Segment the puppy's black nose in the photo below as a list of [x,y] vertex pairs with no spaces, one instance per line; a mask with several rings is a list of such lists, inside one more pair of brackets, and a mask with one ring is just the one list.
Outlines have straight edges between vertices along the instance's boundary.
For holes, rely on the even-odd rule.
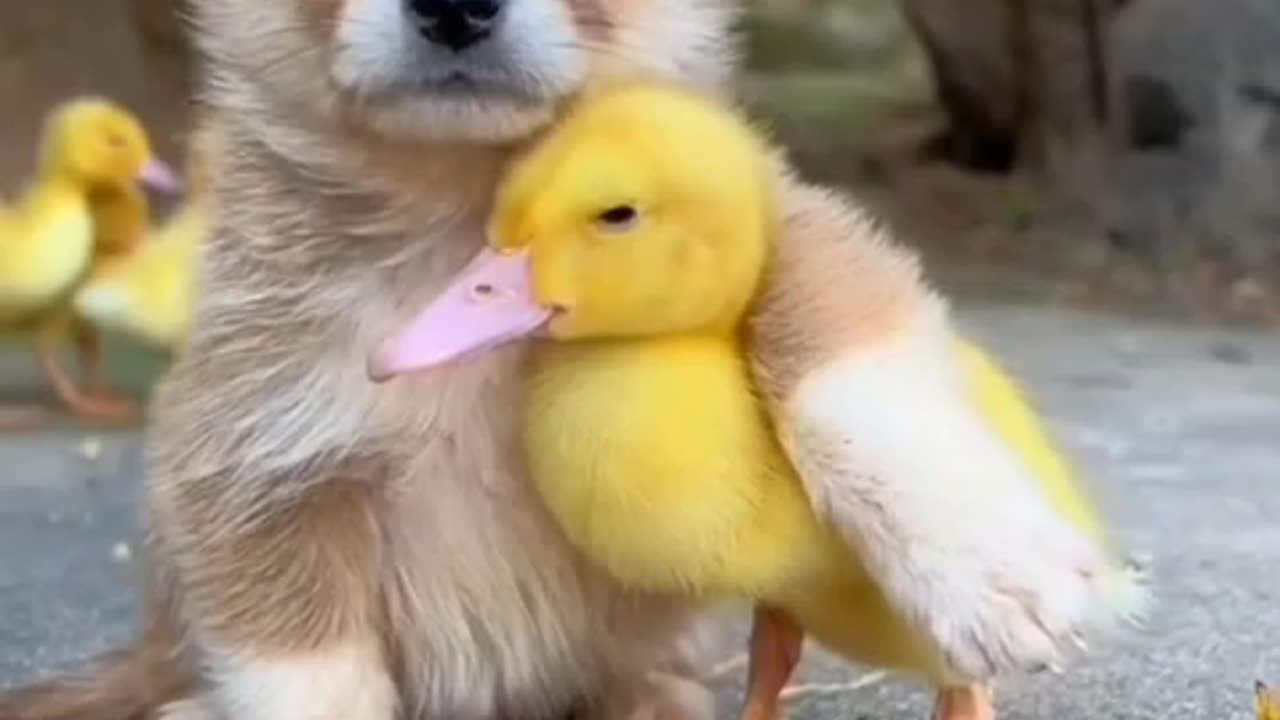
[[406,0],[411,18],[422,36],[433,43],[447,47],[456,53],[488,37],[496,23],[504,0]]

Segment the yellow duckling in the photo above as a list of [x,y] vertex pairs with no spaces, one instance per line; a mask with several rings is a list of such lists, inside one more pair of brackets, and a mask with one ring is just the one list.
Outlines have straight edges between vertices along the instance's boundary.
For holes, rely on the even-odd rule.
[[95,98],[80,98],[64,104],[53,111],[44,129],[37,177],[7,212],[0,216],[0,328],[11,331],[35,330],[40,368],[64,404],[79,416],[94,419],[118,419],[132,415],[134,409],[104,393],[85,393],[71,381],[56,362],[56,351],[67,333],[79,331],[66,303],[89,269],[97,249],[93,198],[141,183],[169,192],[176,186],[171,171],[153,156],[147,136],[137,118],[115,103]]
[[144,243],[127,252],[110,255],[96,262],[91,274],[75,294],[73,305],[78,316],[101,328],[120,332],[174,352],[185,342],[194,310],[197,279],[198,248],[207,228],[207,181],[201,158],[193,141],[188,162],[187,195],[184,201],[159,228],[155,229]]
[[[703,99],[671,88],[635,84],[587,100],[515,167],[497,198],[490,245],[435,302],[370,357],[370,376],[379,381],[532,335],[553,341],[535,344],[525,418],[525,444],[532,481],[565,534],[586,556],[629,587],[705,599],[746,598],[757,605],[746,716],[752,720],[777,718],[778,697],[798,660],[805,633],[851,660],[917,675],[940,689],[936,715],[947,720],[994,718],[988,686],[958,681],[945,656],[890,605],[859,559],[858,549],[840,532],[842,508],[816,502],[775,429],[779,419],[760,401],[747,360],[746,320],[781,229],[776,169],[765,142],[732,114]],[[1009,432],[1030,416],[1007,412],[1021,397],[983,353],[958,340],[954,365],[995,433],[1027,455],[1040,452],[1034,432]],[[1036,476],[1064,513],[1092,516],[1089,502],[1074,485]],[[1002,471],[1023,477],[1016,453],[1004,450]],[[1091,553],[1091,519],[1080,528],[1080,553]],[[1129,579],[1116,567],[1115,582],[1129,589]],[[894,450],[910,451],[908,438],[898,438]]]
[[1280,720],[1280,694],[1270,688],[1261,681],[1256,681],[1255,686],[1255,700],[1257,720]]
[[1095,538],[1104,537],[1104,528],[1098,515],[1083,498],[1074,472],[1064,455],[1054,444],[1020,385],[994,358],[977,344],[962,338],[957,338],[953,341],[974,401],[986,420],[994,426],[998,435],[1009,445],[1017,450],[1021,458],[1055,506],[1070,518],[1073,523]]
[[[134,181],[121,184],[101,185],[93,188],[88,196],[95,223],[95,261],[100,258],[124,254],[139,246],[149,236],[152,221],[151,206],[143,186]],[[152,163],[144,171],[143,178],[152,189],[168,193],[178,192],[178,183],[165,164]]]
[[[105,264],[114,265],[140,247],[151,233],[152,216],[150,203],[143,186],[168,194],[180,191],[180,184],[166,164],[152,160],[143,170],[142,183],[132,182],[99,185],[93,188],[89,196],[91,211],[94,221],[94,253],[90,268],[90,278]],[[87,387],[100,401],[114,405],[121,420],[137,413],[137,406],[133,401],[110,392],[107,386],[104,350],[100,330],[107,326],[93,324],[89,319],[75,313],[73,324],[74,337],[86,375]],[[128,114],[127,109],[116,107],[117,113]],[[142,124],[135,118],[134,123]]]

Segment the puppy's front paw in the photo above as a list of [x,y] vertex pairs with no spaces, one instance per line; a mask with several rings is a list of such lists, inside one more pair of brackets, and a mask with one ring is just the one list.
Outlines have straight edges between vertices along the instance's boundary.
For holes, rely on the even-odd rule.
[[1087,648],[1086,640],[1091,631],[1111,616],[1135,616],[1140,609],[1124,605],[1141,594],[1135,591],[1112,596],[1116,582],[1125,583],[1124,572],[1112,566],[1101,548],[1060,519],[1038,515],[1038,522],[1020,522],[994,530],[985,542],[975,543],[950,561],[927,571],[937,573],[931,599],[922,609],[923,624],[938,644],[953,674],[969,682],[983,681],[1000,674],[1057,668]]
[[648,691],[639,706],[632,711],[626,720],[715,720],[715,698],[713,693],[703,685],[695,681],[667,673],[654,672],[649,675]]

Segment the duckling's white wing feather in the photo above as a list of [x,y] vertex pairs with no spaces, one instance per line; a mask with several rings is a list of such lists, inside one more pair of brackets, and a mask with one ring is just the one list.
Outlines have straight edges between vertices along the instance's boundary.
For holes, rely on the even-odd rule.
[[754,320],[753,357],[761,390],[769,403],[784,447],[799,472],[817,512],[846,538],[893,605],[942,650],[955,677],[972,679],[1058,663],[1093,618],[1096,588],[1090,577],[1105,568],[1101,550],[1056,513],[1018,461],[968,401],[952,349],[945,305],[924,285],[913,257],[894,245],[864,214],[828,192],[792,183],[785,192],[785,234]]

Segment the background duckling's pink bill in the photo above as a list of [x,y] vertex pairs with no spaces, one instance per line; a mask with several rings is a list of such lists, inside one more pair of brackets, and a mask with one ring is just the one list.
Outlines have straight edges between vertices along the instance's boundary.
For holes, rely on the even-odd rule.
[[152,159],[145,164],[139,176],[139,180],[144,186],[156,191],[169,194],[177,193],[181,188],[181,182],[171,168],[163,162],[157,159]]
[[378,347],[368,361],[368,375],[375,381],[384,381],[397,375],[439,366],[472,354],[488,350],[534,333],[550,319],[553,310],[538,304],[533,295],[529,253],[505,254],[486,248],[470,263],[448,287],[404,328]]

